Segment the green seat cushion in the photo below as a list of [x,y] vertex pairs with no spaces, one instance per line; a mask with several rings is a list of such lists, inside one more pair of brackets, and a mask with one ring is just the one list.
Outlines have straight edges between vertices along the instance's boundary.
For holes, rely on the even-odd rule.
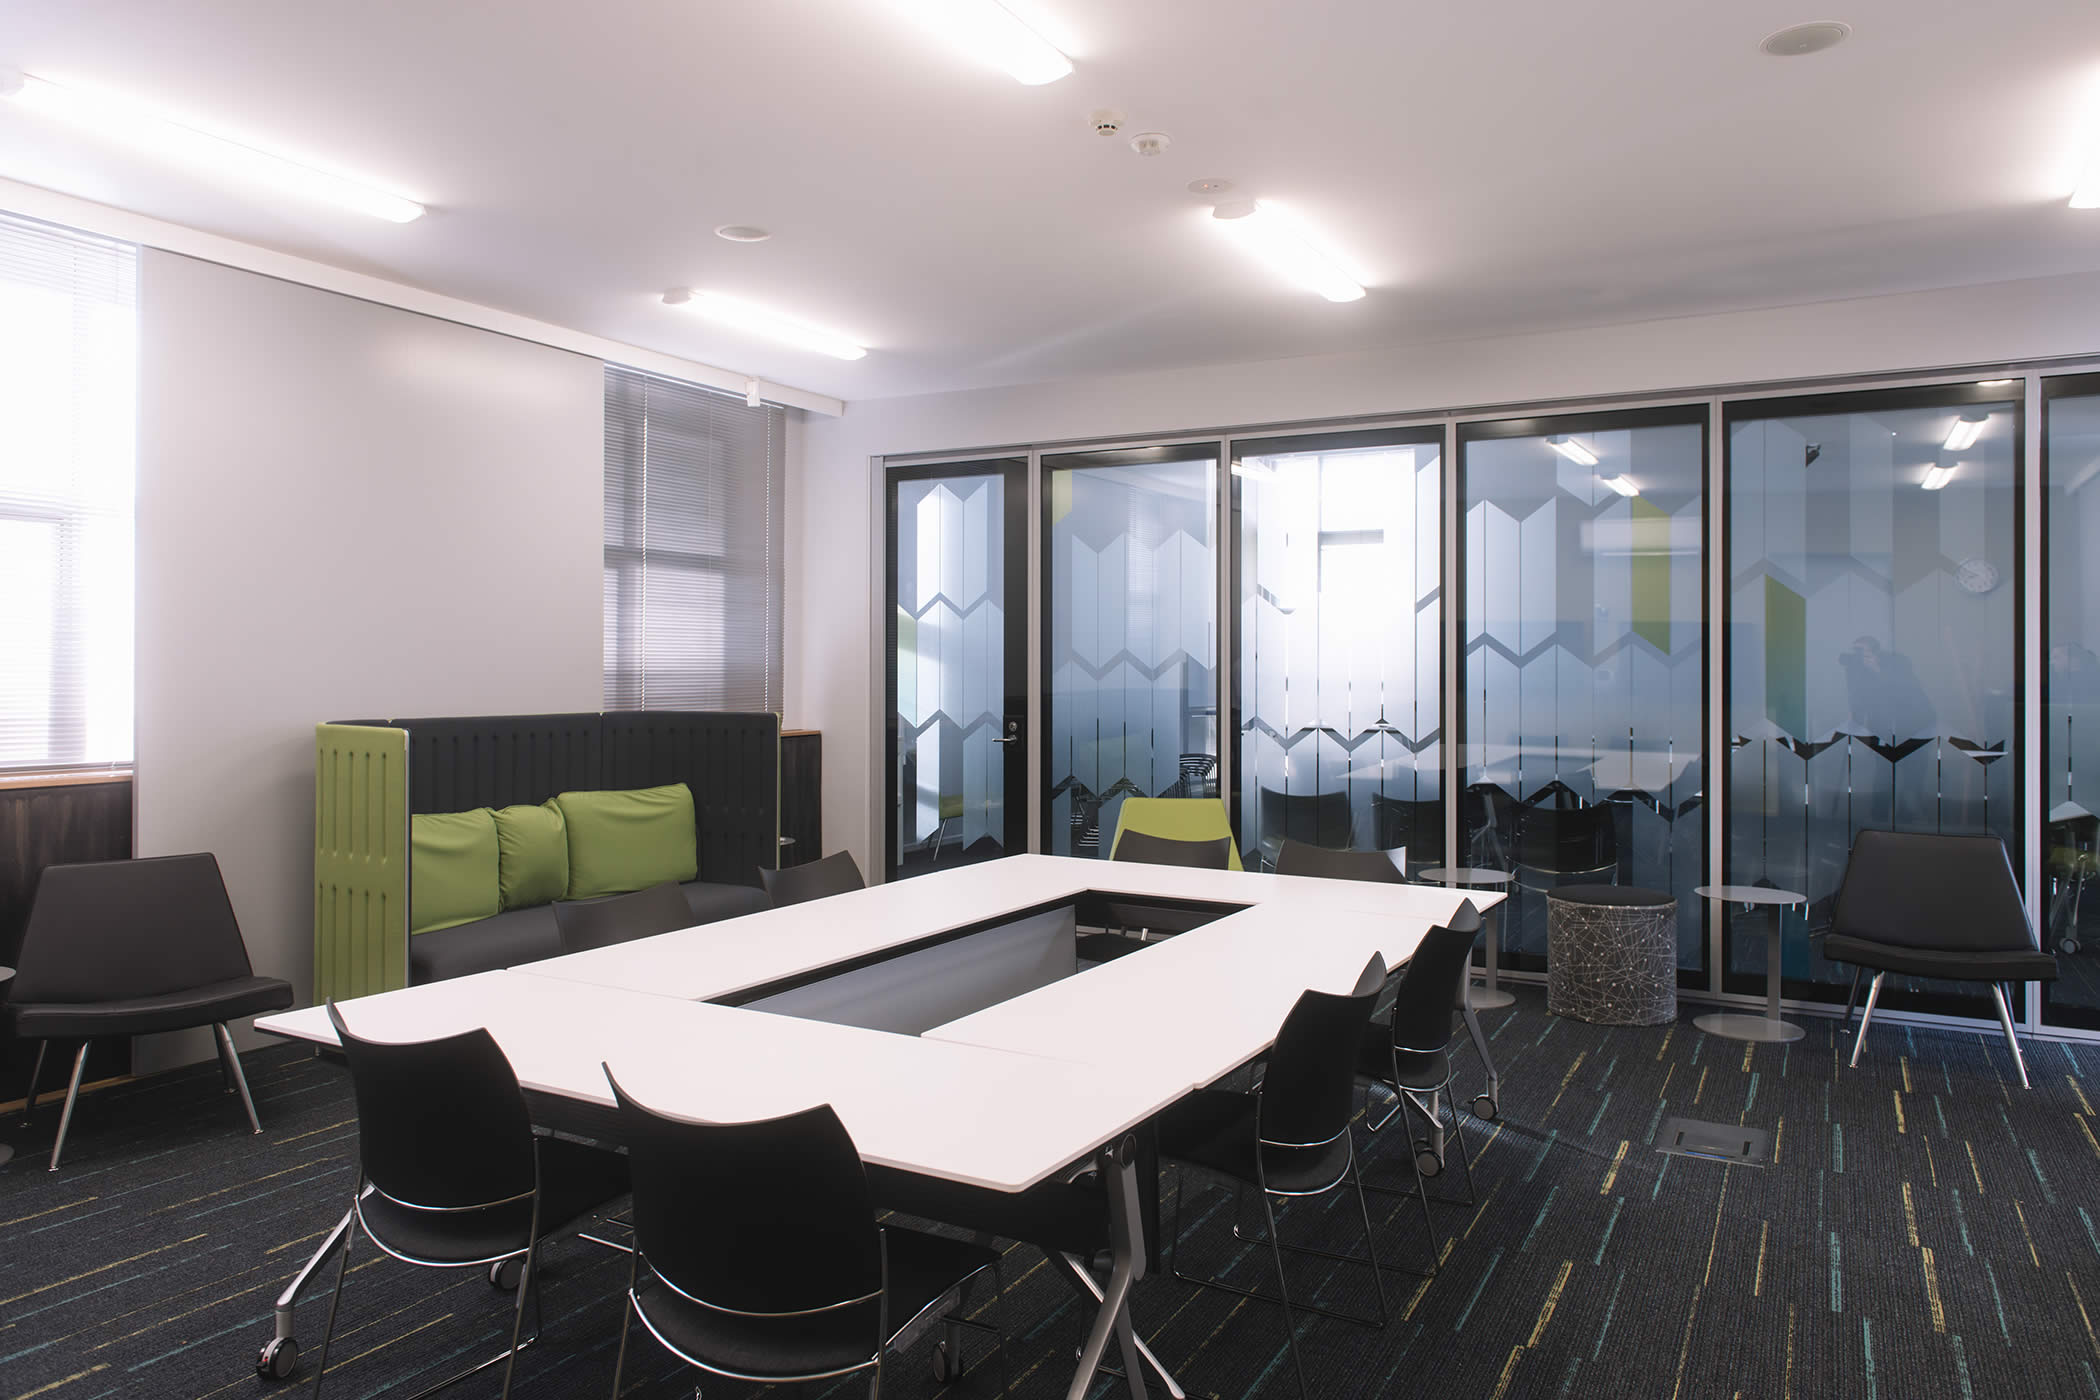
[[462,812],[414,815],[411,819],[411,934],[431,931],[490,917],[500,912],[499,847],[495,814],[487,807]]
[[493,812],[499,848],[499,887],[502,908],[506,910],[542,905],[564,898],[568,886],[569,866],[566,826],[560,809],[551,803],[509,806]]
[[564,792],[553,799],[565,822],[568,852],[567,899],[576,900],[641,890],[666,881],[684,883],[698,876],[695,811],[690,789],[683,783],[645,789]]

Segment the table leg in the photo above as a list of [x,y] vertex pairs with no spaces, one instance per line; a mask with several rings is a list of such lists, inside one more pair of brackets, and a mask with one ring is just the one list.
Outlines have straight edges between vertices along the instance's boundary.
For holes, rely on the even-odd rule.
[[1776,1028],[1781,1024],[1782,978],[1782,947],[1783,913],[1781,906],[1772,906],[1767,932],[1768,950],[1767,994],[1766,1018]]
[[1100,1171],[1108,1196],[1111,1232],[1111,1269],[1107,1288],[1081,1351],[1079,1363],[1068,1390],[1068,1400],[1085,1400],[1105,1355],[1111,1332],[1118,1334],[1123,1344],[1126,1377],[1133,1400],[1144,1400],[1143,1362],[1147,1359],[1136,1344],[1128,1313],[1129,1294],[1134,1283],[1144,1275],[1146,1250],[1134,1163],[1136,1138],[1127,1137],[1101,1156]]
[[1771,1043],[1789,1042],[1800,1039],[1805,1033],[1802,1028],[1781,1019],[1782,973],[1782,936],[1785,905],[1771,905],[1772,914],[1767,929],[1767,1006],[1761,1015],[1730,1012],[1707,1013],[1695,1018],[1694,1024],[1705,1032],[1732,1039]]
[[1510,901],[1506,898],[1488,912],[1485,934],[1485,967],[1484,986],[1478,990],[1469,990],[1469,1002],[1475,1009],[1493,1009],[1511,1006],[1515,1000],[1512,994],[1498,988],[1499,938],[1503,913]]

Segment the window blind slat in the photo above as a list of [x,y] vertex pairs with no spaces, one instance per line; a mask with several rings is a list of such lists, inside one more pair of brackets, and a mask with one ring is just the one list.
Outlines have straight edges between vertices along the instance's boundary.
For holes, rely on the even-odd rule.
[[608,709],[681,709],[778,710],[781,702],[781,500],[784,487],[785,414],[777,405],[751,409],[739,398],[610,364],[605,372],[604,703]]

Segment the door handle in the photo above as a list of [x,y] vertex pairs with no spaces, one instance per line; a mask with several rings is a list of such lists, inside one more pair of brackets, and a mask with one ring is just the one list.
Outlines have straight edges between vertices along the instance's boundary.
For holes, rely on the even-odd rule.
[[1009,720],[1005,725],[1005,735],[994,735],[992,742],[1002,744],[1011,744],[1019,741],[1018,722]]

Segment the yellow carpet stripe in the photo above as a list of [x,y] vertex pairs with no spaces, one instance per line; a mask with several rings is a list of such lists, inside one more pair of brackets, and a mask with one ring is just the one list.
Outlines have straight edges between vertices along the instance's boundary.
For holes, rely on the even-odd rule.
[[2083,1117],[2074,1115],[2074,1120],[2096,1156],[2100,1158],[2100,1140],[2096,1140],[2092,1131]]
[[1902,1091],[1892,1090],[1892,1095],[1894,1102],[1896,1129],[1899,1134],[1907,1134],[1907,1126],[1903,1106]]
[[1622,1140],[1618,1146],[1599,1190],[1600,1195],[1610,1194],[1617,1175],[1630,1147],[1630,1140]]
[[156,1215],[201,1202],[231,1191],[243,1189],[257,1182],[266,1181],[305,1170],[324,1162],[342,1160],[344,1154],[339,1153],[319,1158],[305,1160],[292,1166],[234,1183],[194,1197],[157,1208],[147,1214]]
[[1703,1296],[1703,1290],[1695,1290],[1691,1309],[1687,1316],[1670,1400],[1677,1400],[1683,1391],[1684,1375],[1688,1360],[1693,1329],[1700,1301]]
[[1512,1348],[1491,1394],[1488,1400],[1504,1400],[1525,1347],[1520,1345]]
[[2100,1356],[2100,1338],[2095,1337],[2092,1320],[2077,1286],[2074,1276],[2067,1270],[2066,1278],[2081,1316],[2089,1344],[2096,1356]]
[[207,1237],[207,1231],[109,1263],[4,1299],[0,1299],[0,1306],[6,1306],[54,1289],[73,1283],[156,1254],[181,1247]]
[[1907,1056],[1899,1058],[1903,1088],[1902,1092],[1914,1092],[1911,1080],[1909,1062]]
[[1980,1169],[1970,1140],[1964,1139],[1964,1146],[1966,1150],[1979,1197],[1986,1194],[1980,1173]]
[[1769,1218],[1761,1221],[1760,1238],[1755,1269],[1753,1289],[1753,1297],[1762,1297],[1762,1283],[1769,1231]]
[[1797,1305],[1789,1302],[1783,1377],[1782,1400],[1791,1400],[1791,1380],[1794,1368],[1796,1316]]
[[102,1363],[29,1391],[20,1393],[14,1400],[29,1400],[33,1397],[47,1394],[73,1382],[95,1374],[109,1368],[109,1363]]
[[1536,1347],[1552,1318],[1572,1270],[1572,1260],[1563,1260],[1528,1340],[1519,1350]]
[[1740,1068],[1742,1072],[1748,1072],[1751,1067],[1753,1050],[1755,1042],[1746,1042],[1744,1046],[1743,1058]]
[[1701,1286],[1702,1290],[1710,1285],[1712,1268],[1718,1247],[1718,1236],[1725,1217],[1725,1201],[1732,1173],[1724,1173],[1720,1195],[1717,1200],[1716,1214],[1705,1271]]
[[331,1131],[352,1125],[356,1122],[355,1117],[348,1118],[305,1132],[280,1139],[275,1139],[274,1144],[280,1146]]
[[1782,1140],[1785,1120],[1783,1116],[1775,1124],[1773,1143],[1773,1153],[1772,1160],[1775,1165],[1780,1161]]
[[1926,1152],[1930,1184],[1936,1189],[1938,1184],[1937,1179],[1936,1165],[1930,1145],[1931,1141],[1929,1137],[1923,1137],[1922,1141]]
[[1919,1248],[1920,1240],[1916,1220],[1911,1185],[1907,1180],[1901,1184],[1901,1196],[1906,1223],[1907,1238],[1910,1246]]
[[1921,1252],[1921,1261],[1934,1332],[1944,1334],[1946,1328],[1944,1305],[1938,1283],[1935,1258],[1931,1247],[1922,1247]]
[[48,1215],[53,1214],[98,1200],[99,1196],[92,1195],[81,1199],[12,1219],[0,1222],[0,1230]]
[[2039,1259],[2025,1214],[2020,1201],[2016,1199],[2014,1203],[2015,1211],[2032,1260],[2037,1270],[2041,1267]]
[[1702,1066],[1699,1081],[1695,1089],[1693,1104],[1697,1105],[1702,1101],[1704,1087],[1711,1066]]
[[1655,1058],[1657,1062],[1662,1062],[1676,1031],[1676,1024],[1672,1023],[1667,1030],[1662,1042],[1659,1046]]
[[2081,1086],[2074,1075],[2066,1074],[2065,1077],[2074,1094],[2078,1098],[2083,1112],[2088,1115],[2092,1115],[2094,1110],[2090,1102],[2086,1099]]
[[1564,1074],[1557,1092],[1540,1119],[1541,1122],[1548,1117],[1564,1095],[1570,1083],[1582,1065],[1587,1055],[1587,1051],[1581,1051]]

